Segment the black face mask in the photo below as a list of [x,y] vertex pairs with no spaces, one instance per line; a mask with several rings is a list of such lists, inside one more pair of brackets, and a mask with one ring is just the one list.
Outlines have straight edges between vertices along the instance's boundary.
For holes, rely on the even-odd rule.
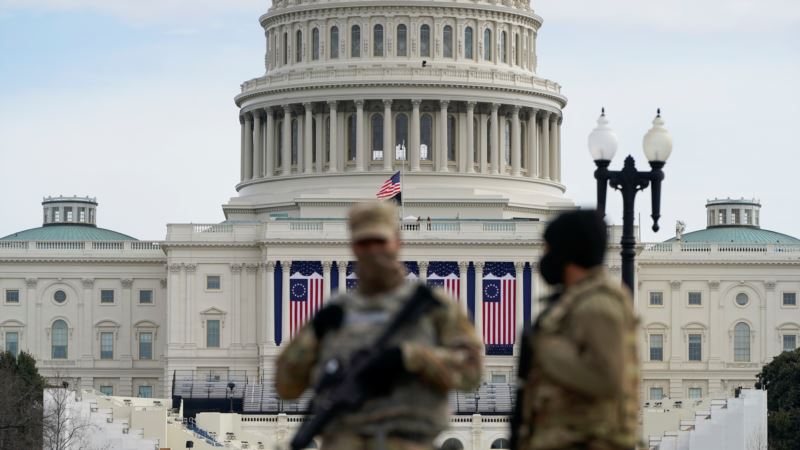
[[558,285],[563,284],[563,276],[565,265],[566,265],[562,258],[557,257],[552,251],[548,251],[540,260],[539,265],[540,274],[548,285]]

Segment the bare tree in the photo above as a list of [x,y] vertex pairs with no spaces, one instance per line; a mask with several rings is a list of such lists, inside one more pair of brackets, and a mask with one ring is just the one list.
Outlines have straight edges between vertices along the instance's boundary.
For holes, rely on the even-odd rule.
[[746,450],[768,450],[768,441],[766,429],[760,428],[749,435],[746,442]]
[[69,389],[69,383],[57,372],[55,379],[56,383],[61,385],[46,390],[44,396],[42,430],[43,450],[62,450],[85,449],[89,448],[91,433],[98,431],[98,427],[92,424],[88,415],[84,415],[77,403],[77,397],[74,389]]

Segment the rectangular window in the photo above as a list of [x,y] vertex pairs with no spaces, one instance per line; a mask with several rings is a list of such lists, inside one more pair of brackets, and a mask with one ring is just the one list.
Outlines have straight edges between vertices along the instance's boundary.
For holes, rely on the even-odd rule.
[[113,342],[114,332],[102,332],[100,335],[100,355],[101,359],[113,359]]
[[784,293],[783,294],[783,306],[797,306],[797,298],[796,293],[792,292],[786,292]]
[[658,291],[660,292],[650,292],[649,297],[649,302],[650,306],[663,306],[663,292]]
[[688,304],[691,305],[701,305],[702,303],[702,297],[700,292],[689,292],[688,295]]
[[139,360],[149,360],[153,359],[152,349],[153,347],[153,334],[150,332],[140,332],[139,335]]
[[788,352],[794,351],[797,347],[797,335],[783,335],[783,351],[790,351]]
[[494,383],[506,383],[507,379],[506,374],[492,373],[491,378],[491,382]]
[[138,397],[143,398],[152,398],[152,386],[150,386],[142,385],[138,387]]
[[663,361],[663,334],[650,334],[650,361]]
[[18,332],[6,332],[5,337],[5,350],[15,356],[17,356],[19,351],[19,336]]
[[153,291],[151,290],[140,290],[139,293],[139,303],[142,304],[152,304],[153,302]]
[[67,222],[72,222],[73,220],[73,211],[71,207],[67,208],[64,208],[65,212],[65,218]]
[[701,334],[688,334],[688,357],[689,361],[701,361],[702,355],[702,338]]
[[693,387],[688,389],[688,397],[691,399],[701,399],[702,397],[702,388]]
[[5,299],[6,303],[19,303],[19,290],[14,290],[10,289],[5,291]]
[[219,290],[221,287],[221,283],[220,276],[216,275],[208,275],[206,278],[206,289],[209,290]]
[[108,396],[113,396],[113,386],[100,386],[100,388],[99,389],[102,394]]
[[652,401],[659,401],[663,399],[664,398],[663,393],[663,388],[659,387],[651,387],[649,390],[649,399]]
[[737,209],[733,209],[732,212],[732,224],[740,224],[740,210]]
[[206,324],[207,330],[207,348],[220,348],[220,320],[208,320]]
[[105,304],[114,303],[114,290],[106,289],[104,289],[100,291],[101,303]]

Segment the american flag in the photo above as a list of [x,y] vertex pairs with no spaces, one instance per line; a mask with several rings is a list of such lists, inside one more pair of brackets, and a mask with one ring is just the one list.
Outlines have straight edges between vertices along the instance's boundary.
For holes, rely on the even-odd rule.
[[488,345],[514,345],[516,334],[515,310],[516,304],[516,276],[513,263],[495,262],[487,262],[484,267],[482,282],[482,295],[483,331],[484,343]]
[[289,320],[290,324],[289,329],[291,338],[297,333],[305,322],[309,320],[322,306],[324,290],[321,262],[303,261],[305,262],[293,262],[291,266],[291,273],[289,285],[289,293],[290,305],[289,312],[290,316]]
[[382,200],[393,198],[401,193],[401,189],[400,172],[398,171],[391,177],[384,182],[377,193],[377,199]]
[[458,302],[460,298],[460,276],[457,262],[448,262],[436,261],[430,263],[428,268],[427,281],[428,285],[442,288],[451,298]]
[[351,261],[347,263],[345,285],[346,291],[351,291],[356,289],[358,285],[358,278],[355,272],[355,263]]
[[404,261],[404,263],[406,270],[406,281],[410,283],[417,282],[419,279],[419,267],[417,262]]

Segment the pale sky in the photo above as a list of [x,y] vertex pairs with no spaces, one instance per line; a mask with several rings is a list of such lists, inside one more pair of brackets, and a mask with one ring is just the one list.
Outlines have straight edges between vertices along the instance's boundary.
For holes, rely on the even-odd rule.
[[[2,201],[0,236],[41,225],[41,197],[48,195],[93,195],[99,200],[98,225],[145,239],[164,239],[167,223],[223,221],[221,205],[234,195],[239,172],[239,126],[233,98],[241,82],[263,74],[264,36],[257,19],[269,6],[265,0],[0,0],[0,193]],[[619,168],[625,155],[631,153],[643,169],[646,165],[640,142],[659,106],[675,142],[663,187],[662,232],[649,233],[649,190],[636,203],[645,227],[644,240],[663,240],[673,236],[675,219],[684,219],[690,231],[705,227],[705,200],[716,197],[755,197],[763,201],[762,226],[799,237],[796,182],[800,149],[795,132],[800,115],[800,2],[796,0],[538,0],[533,5],[545,22],[538,39],[539,75],[559,82],[570,101],[565,110],[562,137],[564,178],[568,197],[584,207],[595,203],[594,167],[586,148],[586,139],[603,105],[622,145],[612,167]],[[620,195],[610,191],[608,212],[610,220],[620,223]]]

